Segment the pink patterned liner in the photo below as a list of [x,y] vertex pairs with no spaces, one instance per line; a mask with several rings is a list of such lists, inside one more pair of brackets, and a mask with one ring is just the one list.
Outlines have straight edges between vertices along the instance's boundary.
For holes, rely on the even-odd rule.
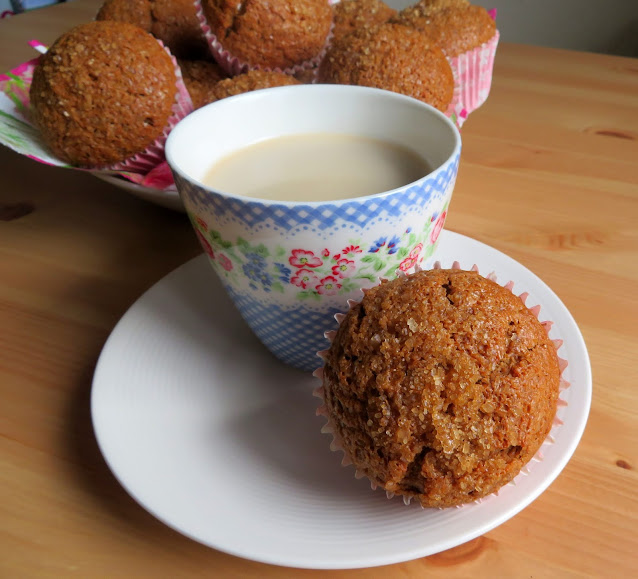
[[[544,446],[555,442],[553,431],[564,424],[558,416],[559,409],[568,406],[567,402],[560,398],[560,393],[569,387],[570,383],[563,378],[563,373],[568,365],[568,360],[558,357],[560,374],[559,391],[556,413],[549,433],[539,449],[529,462],[524,465],[519,473],[508,485],[516,486],[517,479],[530,473],[531,462],[540,462],[544,460],[542,450]],[[342,444],[337,431],[328,413],[324,398],[323,373],[323,366],[312,372],[314,376],[322,381],[322,385],[314,389],[313,395],[322,401],[315,414],[326,418],[326,422],[320,432],[333,436],[329,448],[334,452],[341,451],[343,455],[341,464],[345,467],[353,464]],[[396,494],[386,490],[388,500],[400,495],[405,505],[410,505],[412,497]],[[541,324],[549,336],[553,321],[543,321]],[[324,333],[326,338],[332,342],[337,334],[336,329]],[[540,304],[529,308],[530,312],[538,318],[541,308]],[[551,339],[557,352],[564,342],[559,339]],[[346,314],[340,312],[334,316],[339,325],[343,320]],[[528,292],[524,292],[518,296],[525,305],[529,296]],[[513,293],[514,281],[509,281],[503,287]],[[493,272],[484,277],[496,282],[498,276]],[[324,350],[317,353],[319,357],[325,360],[329,350]],[[360,479],[366,476],[356,468],[355,478]],[[358,303],[357,300],[348,300],[348,307],[351,308]],[[454,260],[452,269],[461,269],[459,262]],[[397,277],[405,277],[409,274],[397,270]],[[372,491],[380,487],[375,482],[370,481]],[[432,269],[441,269],[441,264],[438,260],[434,265]],[[474,264],[470,270],[479,273],[478,267]],[[485,497],[472,502],[480,503],[490,497]],[[498,496],[500,489],[491,494],[490,496]],[[421,271],[421,266],[415,266],[415,272]],[[454,508],[461,508],[473,503],[467,503]],[[362,293],[366,293],[367,289],[362,289]]]
[[460,103],[464,111],[463,120],[472,112],[479,108],[486,100],[490,91],[493,73],[494,60],[500,36],[498,29],[494,36],[488,41],[479,47],[455,57],[447,58],[460,85]]
[[264,67],[257,65],[252,65],[240,59],[224,48],[218,38],[212,31],[208,23],[204,13],[201,0],[195,0],[196,9],[201,28],[213,56],[222,69],[231,76],[235,76],[251,70],[263,70],[271,72],[282,72],[286,74],[294,76],[307,70],[316,69],[326,53],[332,39],[333,31],[333,26],[330,30],[323,48],[317,56],[309,60],[286,69]]
[[444,114],[454,122],[459,129],[460,129],[467,118],[467,112],[462,101],[461,94],[461,86],[458,75],[455,69],[451,66],[454,79],[454,87],[452,100]]

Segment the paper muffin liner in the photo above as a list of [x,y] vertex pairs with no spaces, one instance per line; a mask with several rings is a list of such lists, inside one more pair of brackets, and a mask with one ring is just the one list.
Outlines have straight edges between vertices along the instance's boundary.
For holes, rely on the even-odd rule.
[[[471,502],[458,505],[453,508],[459,508],[476,503],[480,503],[491,496],[498,496],[500,490],[508,485],[515,486],[518,478],[529,474],[534,462],[540,462],[544,460],[543,447],[555,443],[554,434],[556,429],[561,427],[563,423],[559,416],[560,410],[569,404],[560,397],[562,391],[566,390],[571,385],[563,378],[563,373],[569,362],[557,355],[558,359],[560,375],[559,382],[559,390],[554,417],[549,433],[532,458],[524,465],[516,476],[510,481],[491,494]],[[336,427],[330,417],[324,398],[325,391],[323,381],[323,367],[319,367],[312,374],[323,383],[314,390],[313,395],[322,401],[316,410],[316,416],[322,416],[327,420],[320,430],[324,434],[329,434],[332,438],[330,445],[331,452],[343,452],[341,464],[344,468],[353,464],[342,443]],[[390,491],[385,491],[387,498],[401,497],[405,505],[409,505],[413,497],[394,493]],[[541,305],[535,305],[527,308],[540,321],[539,315],[541,310]],[[554,322],[550,320],[540,322],[548,335]],[[332,330],[323,334],[331,343],[336,336],[337,330]],[[557,352],[563,344],[563,340],[550,338]],[[334,316],[339,325],[346,317],[346,313],[339,313]],[[325,361],[329,350],[327,349],[316,353],[318,357]],[[517,295],[524,305],[529,297],[528,292]],[[497,275],[493,272],[483,277],[497,283]],[[508,281],[503,287],[513,293],[514,281]],[[355,468],[355,478],[360,479],[367,475]],[[360,301],[351,299],[347,302],[349,310]],[[459,261],[454,261],[451,269],[461,270]],[[381,487],[373,481],[369,481],[373,491]],[[397,277],[407,277],[410,273],[397,271]],[[438,261],[433,264],[433,269],[442,269],[441,263]],[[478,267],[474,264],[470,270],[479,273]],[[423,270],[418,264],[413,271],[418,272]],[[362,289],[362,295],[370,290]],[[442,509],[451,507],[438,507]]]
[[495,56],[500,36],[497,29],[495,35],[488,41],[479,47],[455,57],[449,57],[448,59],[459,85],[460,117],[463,123],[469,114],[479,108],[486,100],[489,94],[491,86]]
[[462,86],[461,88],[460,78],[456,70],[451,66],[454,79],[454,86],[452,100],[444,113],[448,118],[454,122],[456,126],[460,129],[467,118],[467,111],[466,111],[462,101],[461,94]]
[[[323,47],[319,53],[313,58],[288,68],[280,68],[276,67],[272,68],[256,65],[252,65],[244,61],[224,48],[221,42],[218,38],[212,31],[205,16],[201,0],[194,0],[201,29],[206,39],[212,55],[223,70],[230,76],[235,76],[253,70],[261,70],[269,72],[281,72],[292,76],[301,75],[312,69],[316,70],[319,64],[324,57],[327,51],[331,41],[333,33],[333,25],[331,27]],[[330,4],[333,3],[329,0],[325,0]]]
[[[85,168],[72,166],[52,155],[43,141],[38,130],[31,122],[29,93],[34,70],[40,58],[33,59],[19,65],[5,74],[0,74],[0,142],[18,153],[45,164],[94,173],[99,173],[117,176],[134,183],[158,190],[176,190],[171,171],[167,169],[164,154],[164,147],[167,136],[175,125],[193,110],[192,101],[184,83],[180,69],[176,60],[165,45],[158,40],[163,49],[168,53],[175,68],[176,80],[176,92],[171,114],[163,134],[143,151],[119,163],[106,167]],[[38,41],[32,39],[28,44],[43,55],[48,48]]]

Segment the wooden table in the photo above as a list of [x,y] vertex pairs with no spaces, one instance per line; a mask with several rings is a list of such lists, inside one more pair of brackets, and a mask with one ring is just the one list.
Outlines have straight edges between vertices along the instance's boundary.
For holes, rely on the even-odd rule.
[[[634,577],[638,568],[638,162],[638,60],[504,44],[498,51],[493,90],[487,103],[463,127],[464,153],[447,227],[504,251],[538,274],[560,296],[581,327],[590,352],[594,375],[593,405],[585,435],[569,465],[545,493],[520,514],[481,538],[438,555],[384,568],[326,573],[273,567],[235,558],[195,543],[163,525],[137,505],[114,479],[98,450],[90,419],[89,396],[95,363],[114,324],[144,290],[200,251],[185,215],[146,203],[86,174],[41,165],[0,147],[0,576],[5,577],[381,577]],[[4,71],[34,55],[26,42],[34,37],[48,44],[72,25],[92,19],[100,1],[79,0],[0,21],[0,71]]]

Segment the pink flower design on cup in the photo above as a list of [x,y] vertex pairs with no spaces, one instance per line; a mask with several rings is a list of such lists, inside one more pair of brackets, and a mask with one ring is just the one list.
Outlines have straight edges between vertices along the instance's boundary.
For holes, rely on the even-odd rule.
[[447,213],[447,211],[443,211],[439,216],[436,221],[433,228],[430,239],[433,244],[437,241],[439,235],[444,225]]
[[417,264],[420,253],[424,244],[420,243],[411,250],[409,254],[399,265],[399,270],[406,272]]
[[325,276],[315,288],[318,294],[323,295],[334,295],[341,289],[342,285],[338,283],[338,279],[333,276]]
[[290,280],[292,284],[303,289],[305,289],[318,283],[319,279],[312,270],[304,269],[299,269],[295,274]]
[[212,259],[214,259],[215,255],[212,247],[207,240],[199,230],[195,230],[199,241],[206,254]]
[[363,250],[361,249],[359,245],[349,245],[343,249],[341,253],[345,255],[350,253],[353,254],[362,253]]
[[223,268],[223,269],[227,271],[231,271],[233,269],[233,265],[231,260],[225,255],[223,254],[219,254],[217,259],[220,264]]
[[308,251],[301,249],[292,250],[292,254],[289,259],[289,263],[294,267],[302,268],[307,267],[317,267],[321,266],[323,262],[319,257],[315,256],[312,251]]
[[355,262],[344,258],[338,260],[336,265],[332,266],[332,271],[333,275],[341,278],[345,277],[356,269]]

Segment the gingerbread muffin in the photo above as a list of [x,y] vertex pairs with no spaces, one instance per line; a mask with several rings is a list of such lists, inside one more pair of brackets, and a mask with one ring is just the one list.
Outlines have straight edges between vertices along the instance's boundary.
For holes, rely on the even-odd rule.
[[275,69],[286,70],[310,61],[318,57],[324,48],[332,25],[332,8],[327,0],[202,0],[201,5],[210,30],[224,50],[244,63],[250,68]]
[[237,76],[223,80],[217,83],[211,92],[215,100],[219,100],[228,97],[257,90],[281,86],[296,85],[303,84],[291,76],[280,72],[273,72],[254,70]]
[[451,67],[441,49],[418,30],[396,24],[386,23],[369,29],[363,28],[336,40],[331,46],[321,64],[318,73],[318,82],[367,86],[384,89],[414,97],[427,103],[442,111],[446,111],[453,99],[454,87],[454,79]]
[[204,58],[209,55],[209,51],[206,40],[201,30],[195,5],[193,0],[106,0],[96,16],[96,20],[113,20],[134,24],[149,32],[166,44],[174,55],[181,58],[195,59]]
[[387,5],[381,0],[343,0],[334,5],[334,21],[333,38],[338,39],[358,29],[372,26],[386,22],[397,14],[397,11]]
[[43,140],[59,158],[73,165],[88,167],[109,166],[124,160],[144,150],[162,135],[171,114],[177,91],[177,77],[173,60],[153,36],[131,24],[108,21],[95,21],[74,28],[59,38],[42,58],[35,69],[30,91],[31,113],[35,124],[41,132]]
[[496,32],[496,25],[485,8],[471,4],[465,0],[421,0],[416,4],[406,8],[392,21],[423,31],[431,41],[439,45],[447,56],[453,57],[478,47],[493,38]]
[[105,0],[98,12],[96,16],[96,20],[103,20],[123,22],[133,24],[150,33],[152,24],[151,7],[151,0]]
[[216,100],[214,91],[216,86],[219,81],[228,77],[217,63],[208,61],[198,60],[192,61],[179,59],[178,61],[183,77],[184,82],[192,100],[194,109],[196,109]]
[[556,349],[538,320],[513,293],[472,271],[438,269],[397,278],[367,291],[362,301],[351,308],[343,320],[327,354],[322,377],[326,412],[335,431],[335,438],[359,471],[390,493],[418,500],[425,507],[449,507],[473,501],[494,492],[513,479],[536,453],[550,431],[557,406],[560,372]]

